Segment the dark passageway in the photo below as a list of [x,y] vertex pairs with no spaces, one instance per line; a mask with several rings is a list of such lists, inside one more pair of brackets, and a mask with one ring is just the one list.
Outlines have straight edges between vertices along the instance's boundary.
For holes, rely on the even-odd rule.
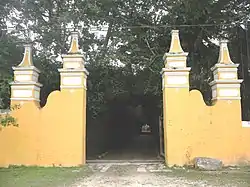
[[[99,122],[101,124],[99,130],[96,126],[91,128],[91,132],[87,134],[88,140],[87,149],[88,159],[120,160],[154,160],[159,159],[159,117],[160,111],[157,105],[157,98],[150,96],[132,96],[129,98],[118,98],[109,103],[108,111]],[[96,146],[96,150],[93,152],[93,146]],[[96,137],[94,141],[92,140]]]
[[154,138],[152,134],[142,134],[136,136],[132,138],[131,139],[128,144],[127,144],[122,147],[115,149],[110,149],[110,150],[103,158],[103,159],[110,160],[153,160],[158,159],[158,152],[157,143]]

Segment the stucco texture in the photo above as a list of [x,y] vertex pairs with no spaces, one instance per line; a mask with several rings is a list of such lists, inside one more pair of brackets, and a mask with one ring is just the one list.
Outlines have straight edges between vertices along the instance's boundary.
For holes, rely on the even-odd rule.
[[[64,89],[66,90],[52,92],[48,98],[46,106],[42,108],[39,107],[39,103],[34,101],[28,101],[23,104],[20,109],[13,112],[12,115],[16,118],[19,125],[18,127],[12,127],[12,126],[4,128],[0,131],[0,167],[3,167],[11,165],[18,165],[55,166],[76,166],[85,164],[86,157],[85,159],[86,107],[86,89]],[[13,104],[20,104],[20,102],[12,103]]]
[[246,164],[250,162],[250,128],[243,128],[241,118],[241,107],[240,100],[219,100],[215,102],[213,106],[207,106],[204,101],[201,93],[196,90],[189,92],[189,88],[164,88],[164,105],[165,107],[164,112],[166,116],[164,120],[165,140],[165,151],[166,161],[168,165],[187,165],[191,163],[195,157],[209,157],[221,159],[225,165]]

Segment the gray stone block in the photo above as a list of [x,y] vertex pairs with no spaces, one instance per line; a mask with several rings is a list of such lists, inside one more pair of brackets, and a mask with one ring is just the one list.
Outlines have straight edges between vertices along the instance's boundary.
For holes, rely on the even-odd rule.
[[197,169],[209,171],[214,171],[222,169],[223,165],[222,161],[217,159],[204,157],[196,157],[194,160],[194,167]]

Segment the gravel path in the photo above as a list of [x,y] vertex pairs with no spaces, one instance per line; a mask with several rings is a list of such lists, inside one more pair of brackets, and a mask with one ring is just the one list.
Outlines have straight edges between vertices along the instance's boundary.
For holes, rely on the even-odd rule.
[[172,178],[161,175],[158,175],[150,173],[145,173],[147,174],[140,174],[123,176],[109,175],[103,175],[97,174],[90,177],[75,185],[73,186],[78,187],[118,187],[123,186],[130,187],[179,187],[198,186],[196,187],[209,186],[202,182],[197,182],[187,181],[180,178]]
[[[175,171],[165,167],[163,164],[136,164],[125,163],[121,164],[90,164],[89,167],[93,170],[93,174],[77,182],[70,187],[132,187],[188,187],[195,186],[199,187],[222,186],[226,187],[230,185],[221,185],[223,184],[217,185],[213,184],[212,186],[209,182],[204,179],[194,179],[188,180],[185,176],[179,175],[175,175]],[[183,169],[179,169],[180,172],[188,172]],[[234,184],[229,186],[235,186]]]

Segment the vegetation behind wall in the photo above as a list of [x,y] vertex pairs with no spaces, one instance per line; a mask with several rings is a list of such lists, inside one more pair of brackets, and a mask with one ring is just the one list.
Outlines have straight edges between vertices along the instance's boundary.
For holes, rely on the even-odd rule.
[[[61,66],[57,56],[66,52],[68,48],[67,43],[69,31],[67,24],[73,22],[72,27],[78,27],[79,23],[84,23],[85,27],[78,29],[82,36],[80,44],[84,52],[86,52],[87,68],[90,72],[88,80],[88,124],[97,123],[98,119],[109,111],[107,103],[117,101],[113,98],[126,97],[129,101],[134,94],[141,95],[153,95],[160,101],[156,104],[161,110],[161,82],[160,71],[163,66],[162,57],[169,45],[169,31],[174,28],[180,29],[182,43],[185,51],[189,52],[188,65],[192,67],[191,76],[191,89],[198,89],[202,91],[205,100],[209,103],[211,96],[211,91],[208,84],[211,80],[211,73],[210,69],[216,62],[218,55],[218,47],[211,40],[224,37],[230,40],[230,52],[235,63],[240,63],[239,76],[245,80],[242,86],[242,111],[243,120],[250,120],[249,91],[250,93],[249,75],[247,71],[249,67],[249,50],[247,43],[250,34],[238,24],[245,23],[245,19],[249,14],[249,1],[232,1],[228,2],[216,1],[161,1],[152,0],[144,2],[99,0],[89,2],[85,1],[53,0],[49,3],[44,0],[40,1],[26,0],[25,2],[13,0],[11,1],[5,0],[1,2],[0,13],[0,104],[3,109],[9,107],[9,89],[8,84],[12,79],[12,72],[11,67],[21,61],[22,49],[19,45],[28,38],[30,32],[35,33],[33,40],[35,47],[34,62],[37,67],[42,70],[40,81],[44,86],[41,91],[41,106],[45,105],[47,96],[51,91],[59,89],[59,75],[56,69]],[[104,24],[108,24],[107,36],[98,37],[89,31],[89,25],[95,25],[101,28]],[[13,30],[7,32],[7,21],[17,25]],[[21,13],[17,18],[11,14],[15,9]],[[122,66],[112,66],[118,60]],[[29,26],[28,21],[34,22]],[[177,27],[173,25],[186,25]],[[28,31],[23,28],[29,27]],[[104,124],[98,123],[99,127]],[[248,30],[250,25],[246,24]]]

